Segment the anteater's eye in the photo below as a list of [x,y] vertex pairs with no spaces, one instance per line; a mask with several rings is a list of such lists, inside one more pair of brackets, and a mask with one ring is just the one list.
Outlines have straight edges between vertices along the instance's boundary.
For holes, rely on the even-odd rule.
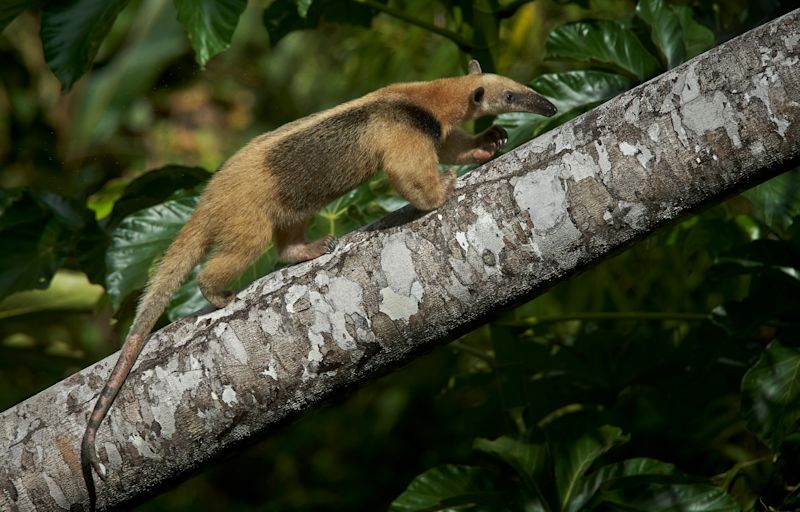
[[511,103],[513,99],[513,94],[510,92],[506,92],[504,98],[507,103]]

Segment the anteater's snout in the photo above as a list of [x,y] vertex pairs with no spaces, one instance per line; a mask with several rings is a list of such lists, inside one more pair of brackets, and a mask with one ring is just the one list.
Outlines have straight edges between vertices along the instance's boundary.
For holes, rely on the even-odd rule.
[[558,111],[555,105],[542,96],[534,92],[531,92],[531,112],[543,115],[547,117],[551,117],[557,113]]

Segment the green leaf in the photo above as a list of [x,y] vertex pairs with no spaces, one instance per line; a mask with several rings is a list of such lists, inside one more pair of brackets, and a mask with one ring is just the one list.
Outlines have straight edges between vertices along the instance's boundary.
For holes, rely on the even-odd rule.
[[550,460],[548,446],[543,443],[533,443],[507,436],[503,436],[495,440],[479,438],[474,441],[473,448],[503,461],[513,468],[519,475],[541,508],[545,508],[546,498],[546,491],[540,487],[541,483],[548,483],[548,473]]
[[179,20],[185,27],[194,50],[197,63],[202,67],[214,56],[229,47],[232,38],[240,16],[247,5],[247,0],[175,0]]
[[787,435],[797,431],[800,418],[800,349],[785,347],[777,340],[770,343],[754,366],[746,373],[742,381],[742,412],[749,428],[773,450],[778,450]]
[[592,70],[578,70],[541,75],[531,82],[530,86],[538,92],[548,97],[556,106],[560,112],[566,112],[578,108],[593,107],[614,97],[621,93],[630,89],[634,84],[630,79],[617,74]]
[[665,5],[664,0],[640,0],[636,8],[636,14],[651,27],[651,38],[653,42],[660,51],[669,68],[673,68],[684,60],[685,54],[683,39],[683,30],[677,15]]
[[456,510],[485,511],[507,511],[511,496],[509,492],[503,488],[503,484],[495,474],[484,468],[455,465],[445,465],[428,470],[414,479],[409,486],[390,506],[389,510],[393,512],[410,512]]
[[302,11],[307,0],[275,0],[264,10],[263,21],[269,35],[270,43],[272,47],[292,31],[315,28],[320,22],[325,21],[361,26],[369,26],[374,13],[370,8],[358,2],[340,2],[336,0],[316,0],[312,2],[308,1],[309,5],[305,12]]
[[77,80],[89,70],[102,42],[111,28],[117,16],[130,0],[65,0],[57,2],[47,2],[42,10],[41,25],[41,36],[45,57],[49,67],[61,82],[63,91],[68,91]]
[[647,51],[634,33],[618,22],[607,20],[595,20],[570,23],[559,27],[552,31],[546,41],[546,57],[550,59],[566,59],[609,67],[638,81],[642,82],[660,73],[662,69],[657,59]]
[[0,299],[16,291],[47,288],[54,274],[73,250],[77,236],[85,227],[96,227],[90,212],[76,203],[49,192],[38,193],[7,190],[0,190],[0,275]]
[[695,21],[691,8],[684,6],[671,6],[672,11],[676,14],[681,25],[683,34],[683,42],[687,60],[707,50],[713,46],[715,40],[713,32],[709,29],[701,24]]
[[211,176],[210,172],[198,167],[189,167],[174,165],[170,165],[150,171],[138,177],[126,185],[122,195],[116,200],[108,223],[109,227],[114,227],[124,218],[136,211],[162,203],[179,190],[187,190],[202,186]]
[[91,312],[104,293],[102,286],[91,284],[83,273],[67,270],[58,270],[46,290],[31,290],[16,293],[0,302],[0,319],[43,311],[54,311],[61,310],[74,312],[79,311]]
[[66,235],[63,226],[52,218],[41,218],[40,221],[25,227],[2,232],[3,242],[0,246],[0,299],[16,291],[47,288],[55,272],[61,265],[67,256],[67,252],[62,242]]
[[7,25],[17,17],[20,13],[38,2],[34,0],[5,0],[0,7],[0,33],[4,30]]
[[601,504],[611,506],[599,508],[603,510],[620,510],[642,512],[677,512],[681,511],[704,512],[737,512],[741,510],[733,498],[723,490],[713,485],[683,476],[665,476],[654,475],[650,476],[632,477],[620,480],[608,490],[601,492],[599,498]]
[[[645,475],[672,475],[675,470],[673,465],[653,459],[643,458],[634,458],[618,463],[606,465],[591,474],[581,478],[570,501],[564,504],[565,512],[577,512],[582,509],[593,500],[602,486],[606,486],[611,482],[627,477]],[[586,509],[594,508],[590,506]]]
[[627,442],[630,437],[623,434],[621,428],[609,426],[604,426],[587,434],[572,442],[559,443],[554,451],[554,457],[555,479],[559,498],[562,508],[571,501],[578,490],[580,480],[595,460],[617,445]]
[[163,253],[188,219],[199,199],[199,190],[177,192],[171,199],[161,204],[140,210],[126,217],[111,234],[111,243],[106,256],[107,275],[106,280],[106,289],[110,297],[114,310],[118,309],[126,297],[133,292],[144,287],[148,279],[153,261]]
[[85,227],[79,234],[75,247],[75,251],[79,266],[88,277],[93,284],[105,285],[106,268],[105,265],[106,258],[106,254],[110,241],[109,232],[99,225],[93,218],[92,222]]

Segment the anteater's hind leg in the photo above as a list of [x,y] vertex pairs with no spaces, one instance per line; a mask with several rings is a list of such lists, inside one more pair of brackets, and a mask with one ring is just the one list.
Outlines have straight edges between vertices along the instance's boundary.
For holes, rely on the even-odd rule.
[[312,242],[306,242],[305,235],[308,223],[308,219],[304,219],[290,225],[277,228],[275,234],[275,240],[278,252],[278,259],[283,262],[292,263],[300,262],[314,259],[324,254],[332,252],[336,245],[336,239],[331,235],[327,235],[320,239]]
[[232,300],[234,293],[226,290],[231,281],[237,277],[258,257],[262,254],[273,235],[273,229],[270,221],[262,217],[260,223],[255,216],[249,218],[250,222],[224,226],[219,231],[219,237],[216,248],[200,273],[198,281],[201,292],[208,301],[219,308],[226,306]]

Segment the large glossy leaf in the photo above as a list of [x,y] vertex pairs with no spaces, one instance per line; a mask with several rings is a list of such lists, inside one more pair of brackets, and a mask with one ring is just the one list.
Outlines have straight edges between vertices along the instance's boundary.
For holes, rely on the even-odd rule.
[[120,11],[128,4],[130,0],[65,0],[56,2],[47,2],[42,10],[41,25],[41,36],[45,57],[49,67],[62,83],[63,90],[67,91],[90,68],[103,40],[104,40]]
[[477,450],[502,460],[514,469],[526,485],[529,491],[534,497],[534,502],[538,503],[540,508],[544,508],[547,500],[548,489],[543,489],[542,485],[549,481],[550,458],[547,443],[534,443],[506,436],[493,440],[477,438],[473,446]]
[[199,198],[199,190],[178,192],[164,203],[140,210],[126,217],[111,234],[111,243],[106,256],[107,275],[106,280],[106,289],[116,310],[126,297],[134,291],[142,289],[147,282],[152,264],[166,249],[190,216]]
[[550,59],[566,59],[609,67],[616,71],[636,80],[642,82],[658,74],[662,69],[657,59],[647,51],[635,34],[618,22],[606,20],[576,22],[560,26],[551,32],[546,41],[546,57]]
[[749,428],[774,450],[778,450],[787,435],[798,430],[800,418],[800,349],[784,346],[776,340],[770,343],[757,362],[745,375],[742,381],[742,411]]
[[454,465],[445,465],[428,470],[414,479],[409,486],[390,506],[391,512],[411,512],[457,510],[484,511],[507,511],[511,496],[505,489],[495,474],[484,468]]
[[618,463],[606,465],[591,474],[581,478],[569,502],[564,504],[563,510],[567,512],[577,512],[594,500],[601,486],[607,486],[617,480],[628,477],[646,475],[669,475],[674,473],[674,465],[653,459],[643,458],[634,458]]
[[573,442],[565,443],[559,443],[554,451],[554,464],[556,485],[560,502],[562,507],[571,501],[580,487],[580,480],[589,469],[594,461],[615,446],[627,442],[630,436],[624,435],[619,427],[603,426],[582,436]]
[[542,75],[533,80],[530,84],[533,89],[546,96],[554,103],[560,112],[567,112],[576,108],[593,107],[631,88],[634,84],[630,79],[617,74],[593,70],[576,70]]
[[27,8],[38,2],[34,0],[4,0],[0,6],[0,34],[5,28],[5,27],[23,11]]
[[682,62],[685,56],[682,27],[677,15],[666,5],[664,0],[640,0],[636,8],[637,15],[645,21],[651,28],[651,39],[661,53],[667,65],[671,68]]
[[622,510],[630,512],[677,512],[681,511],[704,512],[737,512],[741,510],[735,500],[723,490],[713,485],[682,476],[669,476],[647,475],[649,476],[633,477],[620,480],[609,489],[601,492],[599,498],[603,510]]
[[114,203],[111,215],[107,222],[109,227],[114,227],[123,219],[132,213],[148,207],[162,203],[179,190],[199,187],[211,177],[210,173],[200,167],[189,167],[174,165],[170,165],[158,169],[152,170],[140,176],[128,183],[120,197]]
[[174,0],[178,13],[178,18],[187,30],[191,44],[195,52],[196,61],[202,67],[215,55],[229,47],[232,38],[240,16],[247,5],[247,0]]

